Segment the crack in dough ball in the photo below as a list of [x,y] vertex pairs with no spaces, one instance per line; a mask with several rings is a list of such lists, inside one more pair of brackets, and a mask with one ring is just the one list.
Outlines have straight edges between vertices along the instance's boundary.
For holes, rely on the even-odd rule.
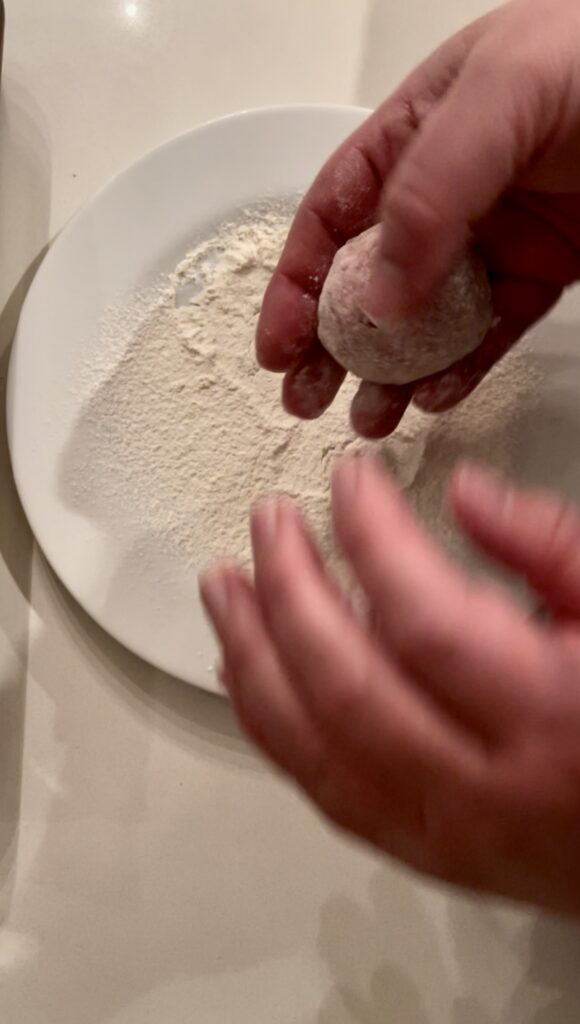
[[381,227],[376,225],[348,242],[337,252],[323,289],[319,305],[319,336],[322,343],[342,367],[364,380],[382,384],[406,384],[445,369],[477,347],[494,321],[490,288],[482,261],[470,251],[457,265],[430,305],[419,313],[394,322],[372,320],[364,310],[371,265],[378,252]]

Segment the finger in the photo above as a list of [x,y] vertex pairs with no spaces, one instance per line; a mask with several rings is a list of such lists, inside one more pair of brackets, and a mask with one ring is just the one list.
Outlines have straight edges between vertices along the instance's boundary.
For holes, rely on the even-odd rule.
[[223,648],[226,671],[222,677],[241,723],[259,747],[285,771],[300,778],[304,784],[312,785],[319,775],[325,756],[322,743],[292,692],[269,639],[252,588],[239,572],[232,570],[217,570],[202,577],[200,586],[203,602]]
[[492,287],[494,309],[500,321],[489,331],[481,344],[475,351],[445,370],[417,384],[413,397],[414,404],[426,412],[439,413],[450,409],[469,396],[487,375],[492,368],[513,346],[531,326],[544,316],[560,297],[561,289],[551,285],[514,278],[500,278]]
[[418,864],[419,856],[416,847],[422,838],[424,816],[421,803],[412,799],[402,800],[400,790],[388,779],[376,780],[343,763],[342,751],[327,747],[291,690],[269,638],[252,588],[238,572],[221,570],[206,575],[200,584],[204,603],[224,648],[225,660],[222,676],[241,724],[265,754],[284,771],[291,774],[317,805],[335,824],[373,843],[380,842],[383,849],[395,856]]
[[380,256],[372,280],[370,312],[378,317],[406,313],[420,308],[447,276],[470,237],[471,227],[487,214],[546,137],[558,113],[535,101],[541,85],[530,72],[528,77],[491,48],[498,45],[492,40],[471,54],[445,98],[431,114],[398,163],[388,183],[383,204],[383,229]]
[[321,415],[332,402],[338,391],[346,375],[345,371],[322,347],[319,343],[315,342],[308,353],[298,365],[286,374],[283,385],[283,404],[287,411],[300,418],[308,420],[316,418]]
[[349,238],[359,233],[372,224],[378,204],[383,174],[386,170],[384,155],[380,157],[380,166],[375,166],[381,144],[381,130],[376,118],[371,118],[369,122],[345,143],[326,166],[299,207],[276,271],[265,294],[256,334],[257,359],[264,368],[272,370],[288,369],[305,355],[317,339],[317,311],[318,299],[336,251]]
[[412,388],[362,382],[352,403],[351,412],[351,419],[352,425],[356,432],[367,439],[376,439],[384,437],[393,432],[400,422],[412,398]]
[[255,508],[252,523],[256,586],[260,606],[272,641],[300,702],[308,708],[319,729],[334,747],[339,747],[350,760],[375,765],[375,770],[398,780],[404,791],[420,789],[439,774],[457,778],[472,757],[459,733],[409,683],[383,653],[344,606],[311,555],[310,544],[305,538],[304,527],[294,508],[288,502],[268,501]]
[[499,591],[482,589],[456,569],[417,524],[409,508],[391,480],[368,458],[347,459],[333,475],[333,503],[336,534],[373,609],[387,653],[433,697],[472,730],[487,739],[502,735],[512,724],[516,711],[521,723],[528,721],[529,709],[536,694],[544,693],[546,657],[543,638]]
[[317,337],[316,306],[327,274],[337,249],[348,239],[355,236],[375,222],[383,186],[400,156],[421,123],[448,87],[474,40],[482,33],[486,19],[480,19],[447,42],[428,58],[374,114],[342,144],[327,162],[300,204],[277,268],[265,295],[257,330],[257,358],[264,368],[277,371],[286,370],[302,359]]
[[[569,212],[567,226],[562,225],[556,197],[551,196],[546,204],[546,196],[538,196],[519,190],[508,193],[483,221],[476,225],[477,247],[493,279],[517,279],[554,287],[557,291],[580,278],[580,253],[573,237],[579,221]],[[570,207],[575,200],[570,196]]]
[[285,371],[307,353],[317,340],[318,320],[318,296],[305,291],[301,284],[280,272],[270,281],[263,300],[262,312],[257,331],[257,354],[259,363],[266,369],[276,372]]
[[[285,679],[281,679],[279,661],[269,642],[252,589],[238,572],[210,573],[201,583],[204,602],[227,652],[227,659],[223,676],[242,724],[265,753],[285,771],[290,773],[324,814],[335,824],[372,844],[416,870],[465,883],[470,879],[462,869],[463,857],[445,835],[442,813],[442,802],[433,776],[426,787],[417,787],[412,764],[405,771],[402,786],[395,770],[380,773],[366,772],[368,759],[359,757],[354,767],[345,762],[343,746],[326,748],[290,692]],[[463,780],[458,768],[453,784],[461,794]],[[383,754],[389,757],[388,744]]]
[[548,602],[555,611],[580,615],[580,517],[576,509],[562,498],[544,491],[519,491],[483,468],[467,464],[461,467],[453,479],[450,494],[455,514],[461,526],[486,553],[527,578],[530,583]]

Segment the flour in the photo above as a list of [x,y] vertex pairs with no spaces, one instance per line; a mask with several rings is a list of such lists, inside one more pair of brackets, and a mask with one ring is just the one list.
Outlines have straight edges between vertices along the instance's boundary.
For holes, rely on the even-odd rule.
[[257,367],[254,354],[254,334],[261,301],[287,233],[290,217],[289,207],[273,206],[252,209],[194,248],[167,279],[127,307],[113,311],[102,328],[99,358],[87,368],[87,400],[62,480],[70,503],[117,536],[148,537],[199,569],[226,555],[249,565],[248,511],[256,497],[278,491],[297,499],[316,532],[324,553],[340,573],[340,561],[333,543],[329,517],[329,476],[332,463],[344,453],[373,449],[395,475],[427,525],[457,557],[468,558],[468,551],[451,528],[442,501],[445,479],[458,455],[478,457],[510,476],[517,472],[519,451],[525,439],[526,416],[533,413],[538,380],[532,358],[524,348],[507,358],[463,407],[436,419],[411,408],[394,436],[382,442],[364,442],[349,427],[349,405],[358,383],[349,379],[331,408],[317,421],[301,422],[286,415],[280,403],[280,378]]

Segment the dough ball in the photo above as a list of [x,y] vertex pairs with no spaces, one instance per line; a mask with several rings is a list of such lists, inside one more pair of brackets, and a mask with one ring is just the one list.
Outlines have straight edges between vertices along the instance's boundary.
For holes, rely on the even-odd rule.
[[364,310],[371,265],[379,246],[381,228],[378,224],[351,240],[337,252],[326,281],[319,302],[319,336],[322,343],[342,367],[364,380],[386,384],[406,384],[444,369],[477,347],[494,321],[489,284],[482,261],[471,251],[457,265],[431,305],[420,313],[395,322],[371,320]]

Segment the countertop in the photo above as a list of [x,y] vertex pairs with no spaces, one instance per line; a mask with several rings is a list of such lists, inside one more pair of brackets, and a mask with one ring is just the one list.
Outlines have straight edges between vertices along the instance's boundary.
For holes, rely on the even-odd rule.
[[[137,660],[98,630],[68,597],[34,546],[12,486],[3,421],[0,435],[0,1017],[3,1024],[384,1024],[571,1024],[580,1019],[580,932],[575,925],[450,893],[422,882],[330,830],[300,796],[268,769],[241,737],[226,703],[165,677]],[[459,24],[492,5],[474,0],[405,0],[103,0],[8,0],[5,64],[0,113],[0,378],[5,378],[9,347],[23,298],[42,253],[68,218],[110,177],[152,147],[204,120],[242,108],[301,101],[376,104],[414,63]]]

